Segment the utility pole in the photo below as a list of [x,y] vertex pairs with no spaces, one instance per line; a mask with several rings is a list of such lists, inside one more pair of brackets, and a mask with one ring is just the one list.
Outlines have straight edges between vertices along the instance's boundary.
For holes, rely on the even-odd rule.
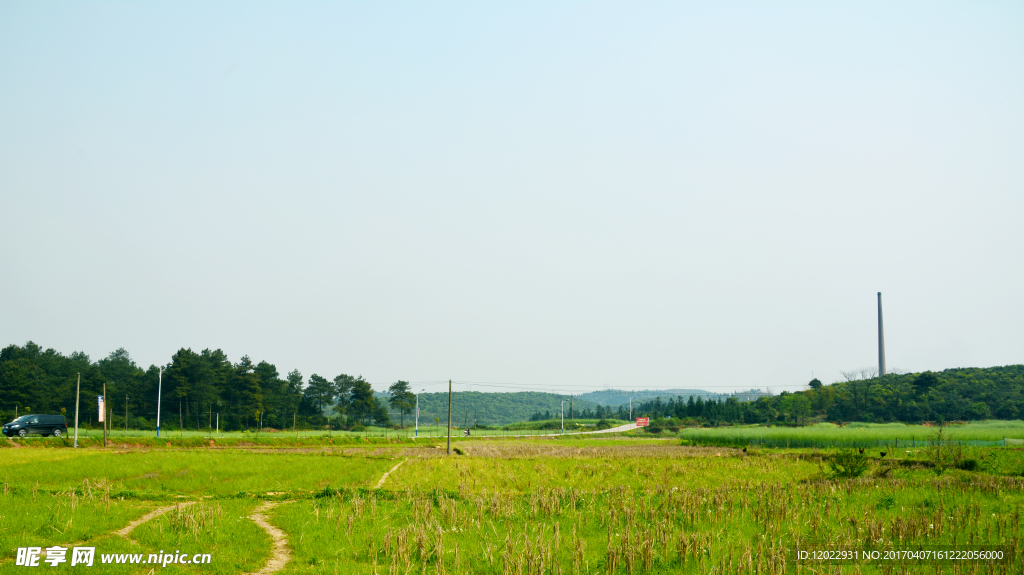
[[75,426],[74,447],[77,448],[78,444],[79,411],[80,383],[80,373],[77,374],[76,395],[75,420]]
[[[446,454],[452,455],[452,380],[449,380],[449,453]],[[74,433],[78,433],[77,427]],[[78,421],[77,416],[76,417],[76,421]]]
[[103,446],[107,448],[107,428],[106,407],[106,402],[107,398],[105,381],[103,387],[103,401],[101,407],[101,419],[103,423]]
[[160,367],[158,378],[158,404],[156,426],[156,435],[159,439],[160,425],[160,413],[161,409],[162,389],[162,367]]
[[562,400],[561,403],[560,413],[561,419],[561,433],[564,434],[564,400]]
[[882,303],[881,292],[877,292],[878,304],[878,338],[879,370],[879,376],[886,376],[886,371],[883,324]]

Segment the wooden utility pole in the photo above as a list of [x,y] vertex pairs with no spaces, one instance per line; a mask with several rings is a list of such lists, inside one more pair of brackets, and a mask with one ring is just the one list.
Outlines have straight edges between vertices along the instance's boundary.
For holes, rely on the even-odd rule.
[[[452,453],[452,380],[449,380],[449,455],[453,454]],[[75,434],[79,433],[76,429]],[[77,416],[76,419],[77,422]]]
[[77,448],[78,440],[79,412],[80,384],[80,373],[78,373],[77,376],[78,377],[76,387],[76,397],[75,420],[75,426],[74,447]]

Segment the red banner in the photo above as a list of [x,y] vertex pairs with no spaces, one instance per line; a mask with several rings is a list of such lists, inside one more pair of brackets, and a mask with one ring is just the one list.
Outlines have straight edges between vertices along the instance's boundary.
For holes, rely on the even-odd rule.
[[649,424],[649,418],[645,417],[639,417],[637,418],[636,419],[636,425],[637,427],[641,427],[648,426]]

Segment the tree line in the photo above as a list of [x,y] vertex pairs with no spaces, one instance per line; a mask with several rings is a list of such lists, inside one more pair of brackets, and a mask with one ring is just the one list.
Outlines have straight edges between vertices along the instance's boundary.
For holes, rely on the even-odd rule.
[[741,402],[732,397],[722,401],[690,397],[658,398],[635,405],[635,414],[657,418],[689,418],[705,424],[736,423],[784,423],[799,424],[813,419],[837,422],[905,422],[999,419],[1019,419],[1024,412],[1024,365],[1010,365],[1001,367],[948,369],[940,372],[896,373],[878,376],[869,370],[842,373],[847,380],[826,384],[817,379],[810,380],[807,390],[762,397],[752,402]]
[[[117,424],[137,429],[155,429],[158,383],[162,375],[162,428],[242,430],[260,428],[290,429],[297,424],[346,430],[368,425],[392,425],[393,413],[401,426],[413,418],[417,399],[408,382],[397,381],[383,394],[376,394],[364,377],[341,374],[328,378],[314,373],[307,379],[296,369],[282,377],[275,365],[262,360],[256,364],[246,355],[233,364],[222,350],[179,349],[164,366],[140,367],[123,348],[95,362],[79,351],[66,356],[29,341],[23,346],[11,345],[0,351],[0,419],[9,420],[17,413],[74,413],[76,377],[81,373],[82,421],[96,420],[96,399],[106,383],[107,403]],[[1024,364],[986,368],[960,368],[931,373],[875,375],[869,370],[843,373],[846,380],[826,385],[814,378],[803,391],[761,397],[754,401],[675,396],[635,402],[633,415],[694,420],[702,424],[755,423],[801,423],[814,420],[885,422],[909,422],[1020,418],[1024,411]],[[628,406],[605,407],[585,400],[535,392],[499,393],[459,392],[454,394],[453,424],[457,426],[559,418],[563,399],[567,418],[628,419]],[[447,393],[420,394],[421,423],[447,422]]]
[[[300,418],[304,424],[348,429],[363,425],[389,425],[391,421],[385,402],[375,396],[371,385],[360,376],[341,374],[329,379],[313,373],[306,382],[297,369],[282,377],[275,365],[264,361],[255,363],[246,355],[233,364],[222,350],[179,349],[163,367],[152,365],[143,370],[122,347],[96,362],[80,351],[65,356],[52,349],[43,349],[31,341],[22,346],[12,345],[0,350],[0,414],[7,421],[17,412],[74,414],[77,379],[81,375],[81,421],[96,421],[98,413],[96,399],[106,385],[108,407],[118,424],[137,429],[155,429],[158,388],[162,379],[161,428],[205,429],[217,426],[223,430],[267,428],[291,429]],[[407,382],[396,382],[390,399],[392,406],[405,413],[410,409]]]

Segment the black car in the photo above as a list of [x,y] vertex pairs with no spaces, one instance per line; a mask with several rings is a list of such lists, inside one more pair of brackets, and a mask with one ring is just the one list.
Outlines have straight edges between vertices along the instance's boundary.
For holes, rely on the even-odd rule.
[[5,436],[12,436],[17,435],[23,437],[29,434],[50,435],[57,437],[67,434],[68,431],[65,417],[61,415],[42,415],[30,414],[19,417],[10,423],[4,425],[2,431]]

